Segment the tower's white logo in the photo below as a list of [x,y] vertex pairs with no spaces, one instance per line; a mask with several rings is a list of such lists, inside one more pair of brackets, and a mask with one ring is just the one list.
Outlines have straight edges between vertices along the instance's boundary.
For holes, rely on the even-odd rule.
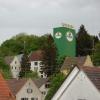
[[55,33],[55,37],[58,39],[62,37],[62,34],[60,32],[56,32],[58,33]]
[[71,32],[67,32],[66,35],[67,40],[70,42],[73,40],[73,34]]

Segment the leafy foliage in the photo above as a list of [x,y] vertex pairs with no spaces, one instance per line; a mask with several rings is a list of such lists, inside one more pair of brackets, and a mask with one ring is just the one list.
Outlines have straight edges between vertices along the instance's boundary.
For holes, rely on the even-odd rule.
[[0,58],[0,70],[4,77],[4,78],[9,79],[11,78],[11,74],[9,66],[5,64],[4,59],[2,58]]
[[54,43],[54,41],[51,35],[48,35],[47,37],[47,41],[46,39],[45,43],[42,48],[43,54],[43,64],[44,66],[42,68],[44,72],[48,77],[54,73],[55,73],[57,65],[57,51],[56,47]]
[[89,35],[85,29],[84,25],[81,25],[79,31],[77,35],[77,56],[83,56],[90,55],[92,52],[92,50],[91,50],[93,46],[92,39],[90,35]]
[[25,77],[26,73],[28,72],[29,74],[30,70],[30,64],[28,56],[26,52],[25,51],[22,57],[21,66],[21,70],[19,74],[20,77]]
[[29,71],[26,73],[25,74],[25,78],[33,78],[31,79],[35,78],[38,78],[38,73],[37,72]]
[[58,90],[65,78],[65,76],[63,74],[59,73],[57,74],[52,76],[51,81],[50,89],[49,90],[47,95],[46,96],[45,100],[51,100],[51,99],[56,92]]
[[93,61],[96,66],[100,66],[100,42],[96,44],[94,53],[93,57]]
[[3,43],[0,48],[0,55],[3,56],[10,56],[17,55],[23,52],[24,46],[24,40],[26,43],[26,50],[29,54],[31,51],[34,51],[38,49],[41,49],[41,47],[45,41],[46,39],[45,40],[46,36],[46,35],[40,37],[33,35],[28,35],[24,33],[21,33],[17,35],[16,36],[11,38],[12,39],[7,40],[4,42]]

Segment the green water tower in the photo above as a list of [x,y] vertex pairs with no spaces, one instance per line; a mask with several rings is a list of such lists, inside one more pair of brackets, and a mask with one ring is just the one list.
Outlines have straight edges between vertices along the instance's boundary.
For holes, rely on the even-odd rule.
[[53,36],[56,46],[58,50],[59,56],[61,57],[66,56],[71,57],[75,57],[76,55],[76,40],[75,35],[76,37],[75,29],[73,29],[73,27],[71,25],[65,24],[61,27],[58,27],[53,29]]

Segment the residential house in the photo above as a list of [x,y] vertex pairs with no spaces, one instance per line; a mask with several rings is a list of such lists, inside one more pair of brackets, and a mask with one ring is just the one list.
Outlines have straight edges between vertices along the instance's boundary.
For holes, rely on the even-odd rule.
[[83,67],[83,66],[79,68],[78,67],[74,67],[74,68],[71,72],[67,77],[61,86],[55,94],[52,99],[53,100],[100,100],[100,68],[90,67]]
[[5,58],[6,64],[8,64],[10,67],[11,73],[13,78],[18,78],[19,77],[19,73],[21,69],[21,62],[23,54],[18,55],[13,57],[7,57]]
[[8,86],[8,85],[3,77],[1,73],[0,74],[0,100],[15,100],[15,99],[11,91]]
[[33,79],[35,80],[30,79],[26,80],[28,79],[22,79],[16,80],[18,79],[12,79],[7,81],[10,88],[13,94],[16,98],[16,100],[44,100],[45,97],[47,93],[48,89],[48,88],[45,87],[46,83],[47,83],[47,79],[39,78],[41,79]]
[[29,57],[31,65],[31,70],[37,72],[39,76],[39,77],[44,78],[46,78],[46,76],[42,69],[43,64],[42,63],[43,55],[41,50],[39,50],[32,52],[29,56]]
[[90,56],[88,55],[89,56],[77,57],[66,57],[64,62],[61,68],[61,72],[65,74],[66,76],[68,74],[69,70],[73,68],[75,66],[88,66],[93,67],[93,64]]

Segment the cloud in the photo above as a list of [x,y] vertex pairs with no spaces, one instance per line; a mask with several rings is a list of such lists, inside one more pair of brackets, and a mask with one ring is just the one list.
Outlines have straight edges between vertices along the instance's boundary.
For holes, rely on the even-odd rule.
[[11,36],[21,32],[35,33],[40,34],[44,34],[50,32],[52,33],[52,28],[55,27],[60,26],[62,22],[68,23],[74,25],[76,30],[78,30],[79,26],[82,24],[84,24],[89,33],[93,34],[97,34],[100,30],[100,13],[98,12],[100,8],[100,0],[48,0],[50,1],[46,0],[0,0],[0,33],[2,36],[1,42]]

